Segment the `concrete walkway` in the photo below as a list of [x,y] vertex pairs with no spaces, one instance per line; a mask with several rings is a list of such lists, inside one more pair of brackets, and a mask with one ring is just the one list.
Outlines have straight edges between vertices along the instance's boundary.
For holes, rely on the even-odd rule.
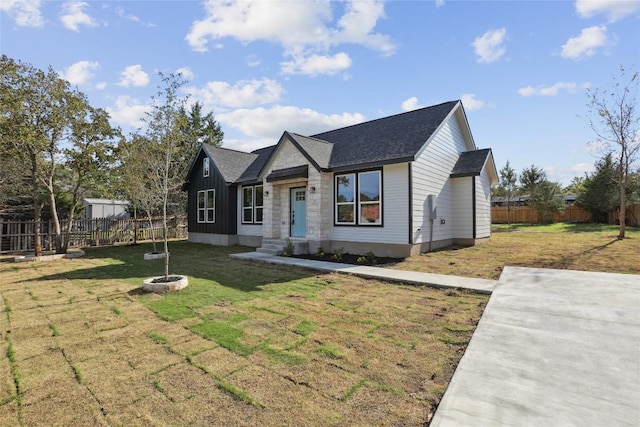
[[430,425],[434,427],[487,426],[640,426],[640,276],[576,271],[505,267],[499,281],[458,277],[272,256],[254,252],[231,255],[236,258],[349,274],[378,279],[444,287],[459,287],[492,294],[477,328]]

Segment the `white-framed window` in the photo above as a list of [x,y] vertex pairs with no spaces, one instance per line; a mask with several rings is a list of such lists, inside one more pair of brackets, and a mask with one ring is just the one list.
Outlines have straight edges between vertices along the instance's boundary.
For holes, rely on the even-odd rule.
[[356,175],[352,173],[353,174],[335,175],[336,194],[335,219],[336,224],[355,224],[356,216],[355,207]]
[[254,198],[255,199],[254,206],[255,211],[254,216],[254,222],[258,224],[262,224],[263,220],[263,185],[255,185]]
[[203,177],[208,177],[210,173],[209,157],[205,157],[203,160]]
[[215,223],[215,189],[198,191],[197,201],[198,199],[197,220],[198,223]]
[[262,224],[263,220],[263,185],[258,185],[254,186],[242,187],[242,223],[249,223]]
[[253,193],[254,187],[249,186],[247,187],[243,187],[243,196],[242,201],[243,199],[242,208],[242,223],[253,223]]
[[374,170],[361,172],[336,175],[335,180],[336,195],[335,202],[335,225],[382,225],[382,170]]

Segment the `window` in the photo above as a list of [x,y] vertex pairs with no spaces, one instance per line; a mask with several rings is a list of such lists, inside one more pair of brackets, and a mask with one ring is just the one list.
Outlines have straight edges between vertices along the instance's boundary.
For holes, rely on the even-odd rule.
[[261,224],[262,224],[263,220],[263,187],[264,186],[260,185],[255,187],[255,222]]
[[243,200],[242,223],[253,223],[253,187],[243,187]]
[[359,203],[359,224],[364,225],[381,225],[381,213],[380,209],[381,205],[381,172],[378,171],[358,173]]
[[210,190],[206,190],[198,191],[198,204],[197,223],[215,223],[215,189]]
[[208,177],[209,175],[210,170],[209,165],[209,158],[207,157],[206,156],[203,160],[203,177]]
[[261,224],[263,221],[263,185],[257,185],[255,186],[243,187],[242,206],[242,223],[252,223]]
[[337,196],[336,201],[336,223],[341,224],[355,224],[355,174],[349,174],[347,175],[336,175],[336,182]]
[[380,170],[363,172],[340,175],[336,175],[336,194],[335,223],[341,225],[382,225],[382,202],[381,198],[382,178],[382,174]]

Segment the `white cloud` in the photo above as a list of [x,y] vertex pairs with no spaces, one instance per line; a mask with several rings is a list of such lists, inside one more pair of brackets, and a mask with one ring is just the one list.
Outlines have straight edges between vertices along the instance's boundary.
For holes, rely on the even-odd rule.
[[506,29],[504,28],[494,30],[490,30],[486,32],[481,36],[477,37],[472,44],[474,51],[478,58],[478,62],[483,63],[491,63],[501,58],[505,54],[506,50],[504,46],[506,35]]
[[[386,55],[394,54],[396,47],[389,36],[373,32],[377,22],[384,17],[384,3],[380,0],[368,1],[352,0],[338,4],[344,7],[344,14],[335,22],[332,7],[336,5],[328,0],[283,2],[279,1],[249,0],[208,0],[205,4],[206,15],[203,19],[194,21],[189,32],[185,37],[191,48],[197,51],[207,51],[211,42],[230,37],[245,43],[261,40],[273,42],[282,46],[285,57],[292,57],[294,61],[281,63],[288,72],[292,69],[302,72],[305,68],[296,64],[309,64],[322,58],[333,58],[335,67],[336,56],[342,68],[345,64],[343,55],[329,56],[330,47],[345,43],[362,45]],[[317,72],[318,67],[309,65],[310,72]],[[287,17],[285,25],[282,20],[283,15]]]
[[121,125],[125,125],[134,128],[138,128],[144,125],[143,119],[146,117],[146,113],[151,111],[151,106],[146,104],[142,104],[137,100],[128,96],[119,96],[112,107],[107,107],[106,110],[109,114],[113,122]]
[[99,62],[93,62],[84,60],[75,63],[70,66],[66,68],[64,72],[60,73],[62,78],[66,79],[70,83],[73,85],[82,85],[88,82],[94,75],[94,71],[100,68]]
[[418,99],[417,97],[411,97],[402,102],[401,107],[403,111],[410,111],[425,107],[423,105],[419,104]]
[[88,6],[88,3],[84,2],[67,2],[62,4],[62,14],[59,16],[65,28],[74,31],[79,32],[82,25],[89,27],[95,27],[99,24],[91,16],[84,12],[84,8]]
[[595,170],[595,165],[592,163],[580,163],[570,167],[570,171],[574,173],[577,173],[581,175],[584,175],[585,173],[592,172]]
[[181,74],[183,78],[189,81],[189,80],[193,80],[195,76],[193,72],[190,68],[191,67],[181,67],[176,70],[176,74]]
[[462,103],[466,111],[474,111],[483,109],[489,106],[483,101],[475,98],[475,94],[462,94],[461,99]]
[[441,7],[445,5],[445,0],[435,0],[436,7]]
[[595,55],[598,48],[605,46],[608,42],[606,26],[593,26],[582,30],[580,35],[569,39],[562,47],[561,56],[565,58],[578,59]]
[[155,27],[155,24],[154,24],[150,22],[143,22],[138,16],[131,14],[127,14],[123,8],[119,7],[118,6],[115,10],[117,15],[122,18],[139,24],[145,27]]
[[640,10],[640,3],[636,0],[576,0],[575,5],[576,10],[579,15],[584,18],[589,18],[599,14],[602,14],[607,16],[609,22],[615,22]]
[[45,23],[40,11],[42,0],[0,0],[0,11],[7,13],[14,21],[18,26],[31,27],[41,27]]
[[103,90],[107,87],[107,83],[105,82],[100,82],[95,85],[95,88],[99,90]]
[[225,126],[237,129],[249,136],[259,138],[271,138],[269,144],[275,144],[284,130],[299,133],[305,135],[310,135],[333,129],[363,122],[366,118],[360,113],[345,113],[328,115],[309,109],[292,106],[283,106],[277,105],[269,108],[240,109],[227,113],[216,115],[216,119]]
[[121,77],[118,83],[119,86],[127,87],[132,86],[142,87],[147,85],[149,82],[149,75],[143,71],[141,65],[138,64],[136,65],[127,66],[120,74]]
[[559,92],[563,90],[569,93],[576,93],[579,88],[584,89],[590,87],[589,83],[578,84],[574,82],[558,82],[550,86],[543,86],[541,85],[534,87],[530,85],[519,89],[518,92],[522,97],[541,96],[556,96]]
[[283,90],[281,85],[274,80],[264,78],[259,80],[252,80],[240,81],[233,85],[226,82],[218,81],[208,82],[203,88],[197,88],[191,87],[185,89],[190,93],[198,100],[208,107],[227,107],[231,108],[250,107],[263,104],[273,103],[279,101]]
[[315,54],[305,57],[296,55],[292,61],[284,62],[281,63],[282,72],[286,74],[321,75],[333,75],[350,67],[352,63],[351,58],[345,53],[341,52],[333,56],[315,55]]
[[251,67],[255,67],[261,64],[261,62],[260,58],[256,55],[252,55],[254,54],[247,56],[246,62],[247,66]]

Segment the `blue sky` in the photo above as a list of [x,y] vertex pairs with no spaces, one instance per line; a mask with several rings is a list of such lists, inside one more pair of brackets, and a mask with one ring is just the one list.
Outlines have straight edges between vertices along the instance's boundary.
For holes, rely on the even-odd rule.
[[50,66],[88,95],[92,106],[105,108],[111,115],[113,124],[128,132],[138,127],[160,82],[157,72],[181,72],[188,82],[184,90],[215,114],[225,133],[224,147],[247,151],[276,143],[283,130],[311,134],[454,99],[462,99],[478,148],[492,148],[499,169],[509,160],[517,172],[532,164],[544,168],[550,179],[565,183],[591,169],[597,157],[586,145],[595,138],[586,120],[586,88],[607,86],[622,65],[636,71],[640,65],[640,1],[611,0],[545,1],[319,1],[223,0],[197,1],[72,1],[0,0],[0,53],[44,69]]

